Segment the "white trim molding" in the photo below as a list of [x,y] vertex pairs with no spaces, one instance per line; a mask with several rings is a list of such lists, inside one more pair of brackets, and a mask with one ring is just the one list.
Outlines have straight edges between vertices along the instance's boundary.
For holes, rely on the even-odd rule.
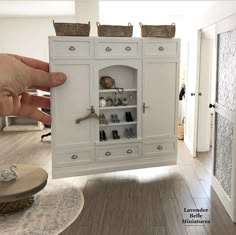
[[232,201],[225,192],[224,190],[215,176],[212,176],[212,186],[217,195],[222,203],[227,212],[234,223],[236,223],[236,209],[235,205],[232,205]]

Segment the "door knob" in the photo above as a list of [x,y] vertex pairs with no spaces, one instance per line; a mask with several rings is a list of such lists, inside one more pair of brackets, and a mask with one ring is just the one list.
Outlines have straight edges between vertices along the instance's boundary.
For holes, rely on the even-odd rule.
[[191,96],[195,96],[195,93],[191,93]]
[[215,108],[215,104],[209,104],[209,108]]
[[145,102],[143,102],[143,113],[145,113],[145,110],[151,107],[148,106],[145,106]]

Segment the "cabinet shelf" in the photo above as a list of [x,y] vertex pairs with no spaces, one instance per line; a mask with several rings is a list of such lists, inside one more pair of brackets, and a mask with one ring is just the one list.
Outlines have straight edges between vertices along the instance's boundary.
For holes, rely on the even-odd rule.
[[98,141],[97,140],[96,145],[100,145],[115,144],[120,144],[131,143],[135,143],[139,142],[139,139],[137,138],[123,138],[125,137],[122,138],[117,140],[109,139],[106,141]]
[[133,122],[127,122],[113,123],[104,124],[100,124],[100,127],[117,126],[128,125],[134,125],[138,123],[135,121]]
[[126,109],[137,108],[137,106],[135,105],[128,105],[126,106],[117,106],[103,107],[99,107],[99,110],[111,110],[122,109]]
[[[116,90],[118,89],[101,89],[100,88],[99,93],[110,93],[113,92],[111,93],[115,92],[114,93],[119,91]],[[138,90],[136,89],[125,89],[122,91],[127,92],[135,92]]]

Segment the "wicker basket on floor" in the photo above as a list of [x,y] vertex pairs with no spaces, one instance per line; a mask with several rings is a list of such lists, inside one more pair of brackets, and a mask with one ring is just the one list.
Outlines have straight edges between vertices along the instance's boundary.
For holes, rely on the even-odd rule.
[[171,38],[175,37],[175,33],[176,29],[174,22],[172,25],[143,25],[140,21],[141,33],[142,37],[154,37],[167,38]]
[[133,26],[129,23],[128,22],[128,26],[109,25],[102,25],[98,22],[97,21],[98,36],[107,37],[132,37],[133,30]]
[[56,33],[57,36],[89,36],[90,30],[90,22],[87,23],[89,24],[75,23],[55,23],[53,20],[53,23]]
[[184,138],[184,123],[178,123],[178,138],[179,140],[183,140]]

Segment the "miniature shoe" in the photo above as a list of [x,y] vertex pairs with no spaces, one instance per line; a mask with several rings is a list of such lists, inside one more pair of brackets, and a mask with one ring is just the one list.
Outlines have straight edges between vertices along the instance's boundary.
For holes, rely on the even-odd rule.
[[106,120],[105,115],[103,113],[101,114],[102,118],[103,124],[107,124],[106,125],[108,124],[108,120]]
[[104,129],[102,132],[102,139],[105,141],[107,141],[107,139]]
[[119,137],[118,132],[119,131],[115,130],[116,139],[120,139],[120,135]]
[[134,133],[132,128],[129,128],[129,132],[130,138],[135,138],[136,137]]
[[116,139],[116,135],[115,130],[112,130],[112,138],[115,139]]
[[113,139],[120,139],[120,135],[119,137],[118,132],[117,130],[112,130],[112,133]]
[[114,123],[115,122],[115,118],[113,114],[111,114],[111,122]]
[[115,123],[119,123],[121,121],[118,119],[118,115],[116,114],[114,114],[114,121]]
[[126,138],[130,139],[128,138],[130,138],[130,133],[128,128],[125,128],[125,134]]
[[100,131],[99,133],[100,141],[103,141],[102,132]]
[[125,112],[125,118],[126,122],[129,122],[129,117],[128,112]]
[[132,122],[133,122],[133,118],[131,114],[131,112],[128,112],[129,117],[129,121]]
[[99,114],[99,124],[103,124],[102,116],[103,115]]

